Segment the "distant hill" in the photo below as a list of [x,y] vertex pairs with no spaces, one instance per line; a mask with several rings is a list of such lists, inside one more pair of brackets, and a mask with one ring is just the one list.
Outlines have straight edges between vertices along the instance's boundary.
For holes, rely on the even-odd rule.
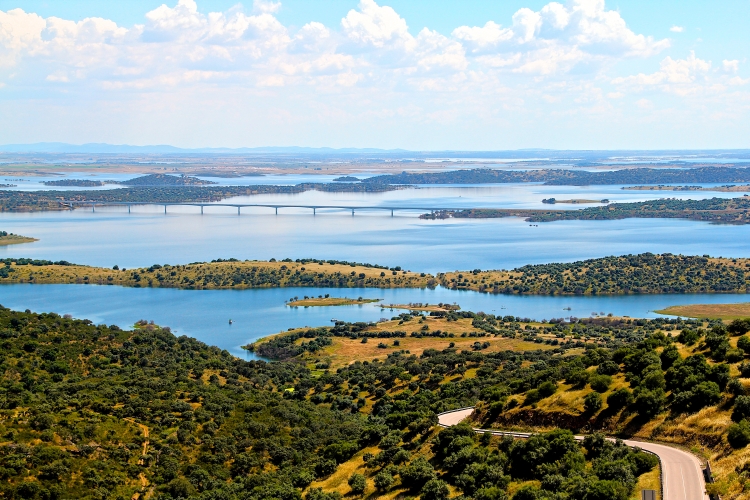
[[192,186],[216,184],[215,182],[199,179],[194,177],[163,174],[150,174],[120,182],[120,184],[137,187],[140,186]]

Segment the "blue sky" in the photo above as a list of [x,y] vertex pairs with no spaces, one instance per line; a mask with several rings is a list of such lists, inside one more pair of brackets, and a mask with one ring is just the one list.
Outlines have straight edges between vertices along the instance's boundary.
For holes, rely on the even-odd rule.
[[750,60],[750,0],[701,1],[587,0],[560,1],[292,0],[283,1],[171,0],[165,5],[157,1],[36,0],[0,2],[0,144],[47,141],[149,144],[167,143],[185,147],[282,145],[424,149],[509,149],[535,147],[568,149],[713,148],[750,148]]

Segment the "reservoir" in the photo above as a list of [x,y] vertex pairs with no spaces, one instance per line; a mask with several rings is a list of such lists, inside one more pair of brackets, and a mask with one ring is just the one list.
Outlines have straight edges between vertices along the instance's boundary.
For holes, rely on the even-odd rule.
[[0,286],[0,304],[11,309],[70,314],[77,318],[87,318],[98,324],[116,324],[123,328],[130,328],[140,319],[151,320],[162,326],[168,326],[178,335],[186,335],[227,350],[238,356],[249,356],[239,347],[261,337],[295,327],[331,325],[331,319],[346,321],[374,321],[399,315],[403,310],[381,309],[377,303],[350,306],[294,308],[284,305],[292,297],[325,295],[382,299],[382,304],[432,303],[458,303],[464,310],[530,318],[538,320],[565,317],[588,317],[593,314],[652,318],[660,316],[653,311],[672,305],[699,303],[721,303],[748,302],[750,295],[736,294],[635,295],[584,297],[494,295],[468,291],[454,291],[439,287],[435,289],[373,289],[281,288],[238,290],[188,290],[87,285],[44,285],[15,284]]

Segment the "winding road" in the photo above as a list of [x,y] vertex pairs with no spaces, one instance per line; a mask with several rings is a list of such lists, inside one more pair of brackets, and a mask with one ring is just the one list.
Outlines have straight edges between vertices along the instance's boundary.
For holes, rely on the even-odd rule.
[[[705,491],[705,481],[700,461],[693,454],[665,445],[629,440],[624,440],[625,445],[636,447],[656,455],[660,458],[662,474],[663,500],[710,500]],[[443,427],[448,427],[458,424],[473,413],[474,408],[464,408],[438,415],[438,424]],[[507,432],[474,428],[477,433],[489,432],[495,435],[507,435],[518,438],[528,438],[532,433]],[[578,440],[583,440],[584,436],[574,436]]]

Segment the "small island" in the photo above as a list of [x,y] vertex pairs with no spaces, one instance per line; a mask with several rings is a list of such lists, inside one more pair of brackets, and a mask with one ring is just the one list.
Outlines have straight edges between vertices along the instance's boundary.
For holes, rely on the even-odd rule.
[[287,305],[291,307],[322,307],[331,306],[358,305],[377,302],[383,299],[365,299],[361,297],[356,299],[331,297],[327,293],[325,296],[311,297],[306,296],[300,300],[296,297],[287,302]]
[[362,181],[359,178],[351,176],[344,176],[333,179],[334,182],[358,182]]
[[5,246],[15,244],[30,243],[38,240],[34,238],[18,235],[4,231],[0,231],[0,246]]
[[543,199],[541,203],[548,204],[596,204],[600,203],[605,204],[609,203],[609,199],[596,200],[584,199],[576,199],[562,200],[558,200],[554,198],[550,198],[548,199]]
[[441,312],[458,311],[461,309],[459,305],[455,304],[440,303],[436,304],[422,303],[411,303],[407,304],[382,304],[380,309],[400,309],[413,311],[436,312]]
[[44,181],[43,184],[47,186],[72,187],[100,187],[106,184],[112,184],[117,182],[111,181],[90,180],[86,179],[62,179],[60,180],[48,181]]

